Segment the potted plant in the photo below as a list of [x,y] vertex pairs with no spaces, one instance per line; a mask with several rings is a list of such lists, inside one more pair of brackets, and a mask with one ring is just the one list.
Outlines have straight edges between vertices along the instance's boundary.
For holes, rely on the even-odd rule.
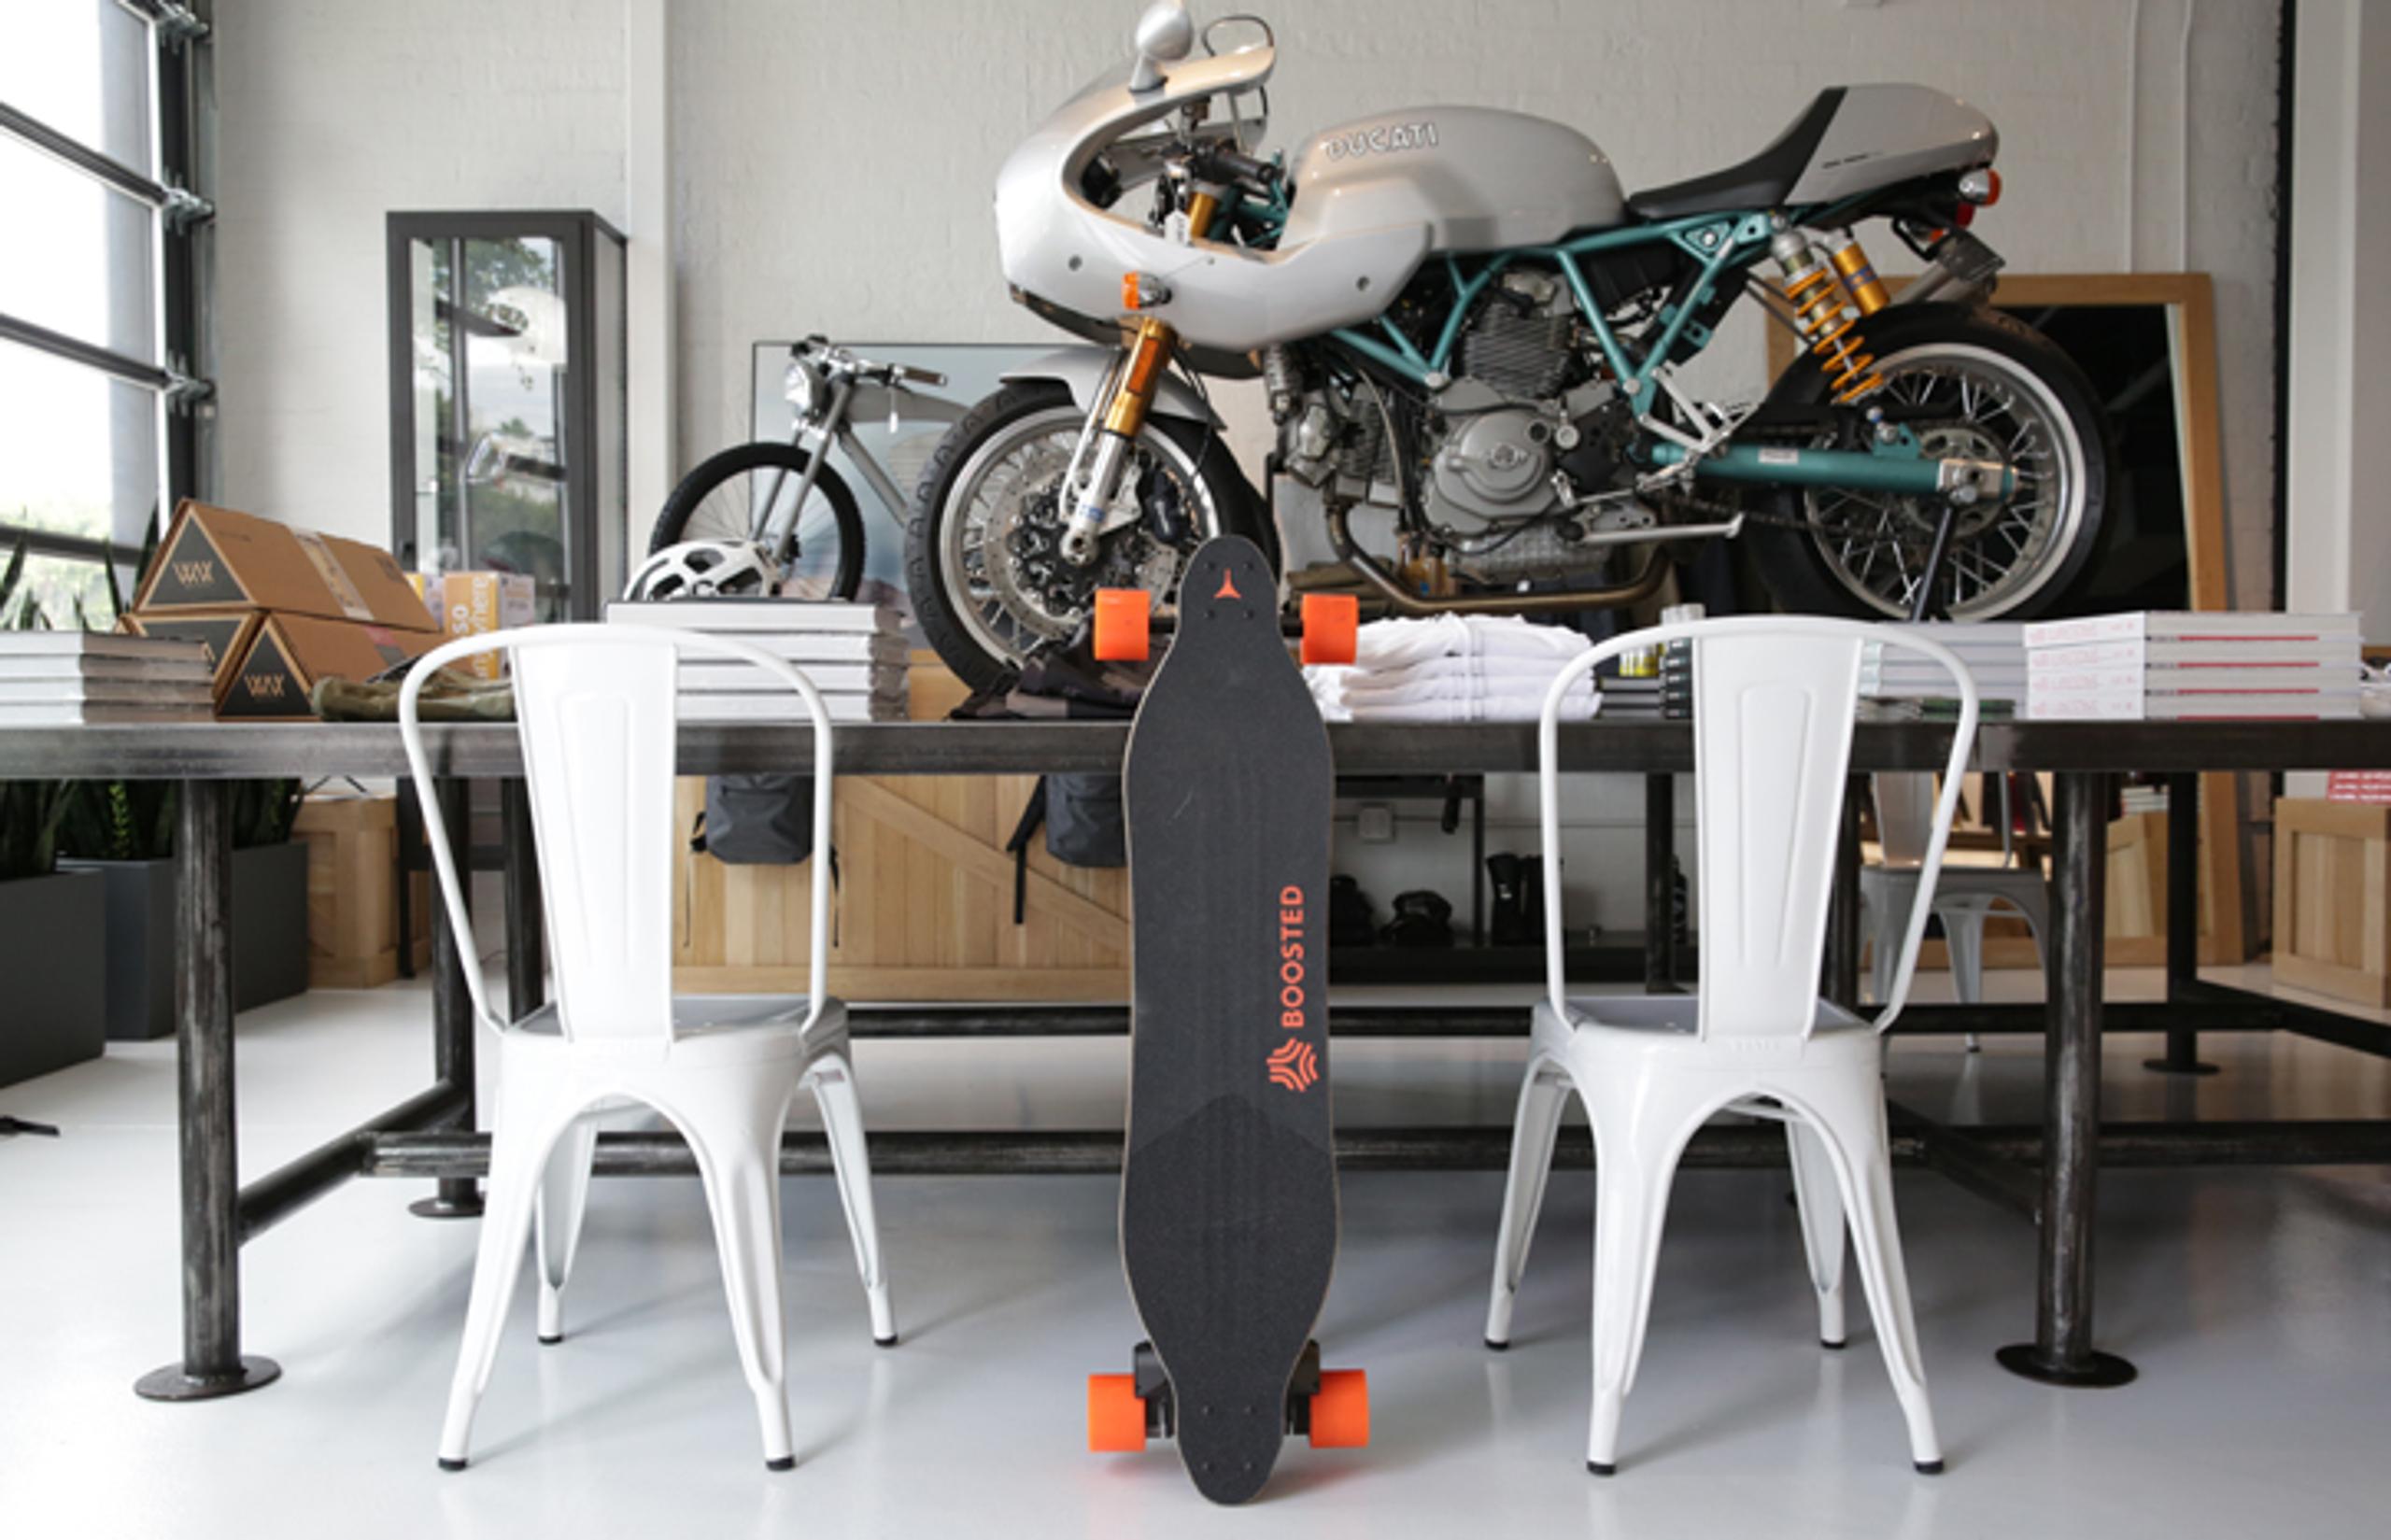
[[[71,788],[58,837],[63,867],[97,872],[106,890],[107,956],[106,1035],[113,1039],[147,1039],[173,1033],[176,880],[173,857],[177,787],[171,782],[79,782]],[[243,1010],[297,995],[307,983],[306,899],[307,847],[290,837],[304,790],[298,780],[237,782],[233,790],[233,978],[235,1008]]]
[[[66,785],[56,782],[0,781],[0,978],[6,979],[9,1000],[0,1014],[0,1086],[31,1078],[99,1055],[104,1050],[106,1011],[103,897],[99,881],[55,869],[55,835],[65,808]],[[0,581],[0,630],[43,629],[44,618],[31,595],[21,592],[27,551],[21,543]]]
[[[106,948],[106,1037],[137,1041],[173,1033],[177,889],[174,867],[177,786],[168,781],[88,781],[71,784],[56,833],[62,868],[96,873],[105,891]],[[233,968],[235,1008],[245,1010],[295,996],[307,985],[306,896],[308,867],[306,847],[290,837],[304,788],[296,779],[237,782],[233,788]],[[143,568],[156,558],[154,523]],[[110,605],[120,614],[123,601],[110,582]]]

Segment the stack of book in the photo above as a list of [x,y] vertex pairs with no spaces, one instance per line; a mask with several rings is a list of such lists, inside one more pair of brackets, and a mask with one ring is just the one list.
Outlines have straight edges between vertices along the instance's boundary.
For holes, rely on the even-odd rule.
[[[1947,647],[1966,666],[1978,689],[1980,719],[1996,720],[2016,716],[2028,692],[2028,663],[2023,626],[2014,622],[1903,624],[1899,630]],[[1871,642],[1863,653],[1860,688],[1861,697],[1876,704],[1871,715],[1880,718],[1956,718],[1959,705],[1951,676],[1938,662],[1924,655]]]
[[[612,602],[606,611],[609,621],[688,629],[734,637],[792,664],[816,685],[833,722],[891,721],[907,718],[907,648],[898,613],[891,606],[833,601],[794,601],[778,599],[686,599],[669,600]],[[687,653],[680,662],[678,713],[681,721],[800,723],[808,720],[803,702],[777,677],[743,660]]]
[[1673,643],[1659,661],[1657,673],[1615,673],[1597,671],[1598,716],[1605,720],[1683,720],[1691,715],[1691,661],[1682,643]]
[[2356,615],[2137,612],[2027,625],[2025,629],[2029,676],[2028,714],[2034,719],[2169,720],[2231,719],[2311,720],[2358,717],[2361,642]]
[[212,721],[215,713],[212,665],[198,643],[81,631],[0,633],[0,726],[40,727],[89,724],[151,724]]

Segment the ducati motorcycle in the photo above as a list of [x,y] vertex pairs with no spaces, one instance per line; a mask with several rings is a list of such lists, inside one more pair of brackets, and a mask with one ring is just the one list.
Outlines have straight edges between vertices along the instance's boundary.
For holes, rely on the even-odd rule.
[[[1087,341],[1018,370],[951,430],[919,483],[908,529],[908,580],[923,628],[947,663],[975,686],[997,682],[1037,648],[1075,634],[1098,586],[1142,586],[1167,614],[1185,558],[1209,535],[1240,533],[1277,557],[1280,522],[1314,516],[1354,580],[1397,613],[1558,611],[1632,604],[1656,592],[1674,560],[1705,539],[1741,539],[1783,608],[1866,617],[1983,619],[2036,615],[2066,591],[2097,546],[2107,502],[2106,431],[2094,390],[2057,346],[1982,303],[2002,261],[1968,227],[2000,194],[1995,125],[1964,101],[1917,84],[1826,89],[1779,137],[1747,162],[1630,195],[1605,153],[1572,127],[1508,111],[1445,105],[1392,111],[1321,131],[1287,158],[1262,154],[1276,39],[1258,17],[1226,16],[1198,34],[1177,0],[1164,0],[1139,21],[1134,59],[1071,97],[1003,162],[995,198],[1000,260],[1017,303]],[[1801,340],[1794,360],[1756,403],[1699,399],[1680,377],[1738,304],[1756,304]],[[1261,377],[1276,431],[1270,507],[1228,453],[1204,382]],[[1857,232],[1885,225],[1926,264],[1895,299],[1877,276]]]

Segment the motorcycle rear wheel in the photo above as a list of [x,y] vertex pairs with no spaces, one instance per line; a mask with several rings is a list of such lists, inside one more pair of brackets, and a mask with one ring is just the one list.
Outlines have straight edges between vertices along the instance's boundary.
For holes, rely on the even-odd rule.
[[[1969,622],[2026,618],[2049,612],[2073,586],[2101,543],[2111,479],[2108,426],[2095,389],[2068,355],[2030,328],[1997,311],[1940,305],[1882,310],[1861,324],[1886,386],[1875,401],[1950,408],[1948,416],[1909,423],[1927,453],[2002,459],[2020,474],[2020,491],[1999,504],[1960,511],[1929,614]],[[1830,487],[1776,495],[1775,512],[1807,524],[1761,527],[1753,540],[1764,581],[1784,610],[1873,619],[1907,619],[1942,509],[1939,501]],[[1813,405],[1827,400],[1831,385],[1806,355],[1777,384],[1775,400]]]

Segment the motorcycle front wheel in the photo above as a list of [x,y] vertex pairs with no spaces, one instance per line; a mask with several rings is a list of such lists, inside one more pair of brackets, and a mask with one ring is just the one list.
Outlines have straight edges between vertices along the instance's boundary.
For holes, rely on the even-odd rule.
[[1140,587],[1168,604],[1195,546],[1214,534],[1238,534],[1255,541],[1276,570],[1279,546],[1266,511],[1216,432],[1202,424],[1152,415],[1138,438],[1122,495],[1139,502],[1139,519],[1107,535],[1096,560],[1084,568],[1070,564],[1060,553],[1062,484],[1088,416],[1060,383],[1036,381],[1008,385],[982,402],[950,431],[927,462],[914,496],[907,540],[907,583],[922,630],[945,663],[975,691],[1000,685],[1041,644],[1067,640],[1077,631],[1097,587]]
[[[1969,621],[2027,618],[2045,613],[2068,592],[2095,553],[2107,516],[2110,473],[2107,424],[2094,389],[2071,359],[2040,333],[1996,310],[1922,305],[1880,311],[1861,323],[1885,387],[1871,400],[1895,406],[1925,455],[2000,460],[2016,473],[2018,490],[2006,499],[1959,510],[1928,611],[1932,617]],[[1785,610],[1873,619],[1907,619],[1913,611],[1943,508],[1939,500],[1844,488],[1814,488],[1774,498],[1780,523],[1760,528],[1754,542],[1763,580]],[[1775,399],[1809,405],[1826,401],[1831,386],[1807,356],[1779,380]]]
[[[782,504],[794,498],[811,457],[806,450],[785,442],[753,442],[719,451],[690,472],[667,498],[652,531],[650,555],[688,541],[743,543],[753,540],[761,524],[757,512],[767,500]],[[856,499],[842,479],[827,465],[822,468],[796,526],[797,549],[780,564],[783,596],[809,600],[853,600],[859,590],[865,558],[865,535]]]

